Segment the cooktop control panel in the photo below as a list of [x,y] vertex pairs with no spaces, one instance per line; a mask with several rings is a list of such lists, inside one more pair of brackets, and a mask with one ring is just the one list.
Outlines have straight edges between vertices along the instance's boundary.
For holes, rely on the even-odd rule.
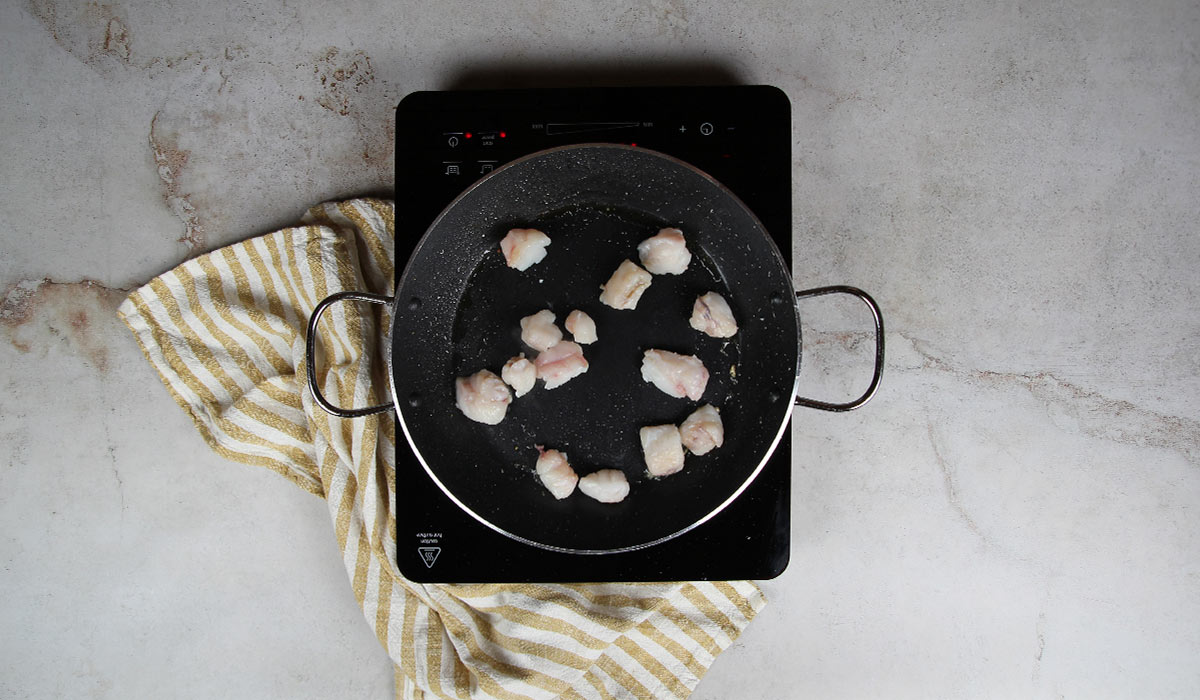
[[427,226],[446,204],[471,184],[510,160],[544,149],[562,145],[597,142],[639,146],[677,157],[708,173],[729,188],[757,214],[769,231],[790,229],[790,106],[784,93],[768,86],[695,88],[615,88],[441,92],[417,92],[406,97],[397,109],[397,199],[402,202],[413,192],[414,218]]

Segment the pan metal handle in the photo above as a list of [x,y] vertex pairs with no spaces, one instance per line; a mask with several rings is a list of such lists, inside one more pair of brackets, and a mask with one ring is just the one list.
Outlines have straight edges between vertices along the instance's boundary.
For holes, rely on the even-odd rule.
[[846,403],[831,403],[800,397],[796,398],[795,405],[809,407],[827,411],[842,412],[858,409],[872,399],[878,388],[882,374],[884,362],[884,334],[882,314],[878,305],[865,291],[849,286],[830,286],[795,292],[797,299],[814,297],[837,293],[851,295],[863,301],[871,311],[874,320],[876,343],[875,363],[871,382],[865,393],[856,400]]
[[328,307],[340,301],[359,301],[391,306],[394,301],[393,297],[357,291],[347,291],[332,294],[321,301],[314,309],[308,323],[306,341],[306,366],[308,386],[316,403],[328,413],[343,418],[357,418],[390,410],[394,406],[391,402],[363,408],[345,409],[334,405],[325,398],[317,385],[315,374],[315,345],[317,334],[317,326],[321,316]]

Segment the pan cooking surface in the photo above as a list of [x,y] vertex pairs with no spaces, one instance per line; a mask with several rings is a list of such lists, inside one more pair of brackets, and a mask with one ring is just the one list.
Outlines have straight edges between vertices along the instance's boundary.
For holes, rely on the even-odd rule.
[[[619,208],[581,206],[550,213],[530,223],[553,238],[546,259],[522,273],[507,267],[499,253],[487,254],[474,272],[462,298],[453,333],[453,375],[466,376],[486,367],[495,371],[520,351],[532,359],[537,353],[520,342],[519,319],[547,307],[554,311],[560,328],[571,310],[580,308],[595,319],[601,336],[595,344],[583,346],[590,370],[557,389],[545,390],[540,385],[512,403],[505,421],[481,433],[496,453],[509,455],[514,479],[529,481],[537,455],[535,443],[566,451],[580,475],[601,467],[623,468],[633,486],[646,479],[634,416],[648,424],[679,423],[696,407],[693,402],[669,397],[640,378],[642,352],[651,347],[698,355],[712,373],[704,400],[721,408],[737,375],[738,339],[716,340],[691,329],[688,323],[695,297],[711,289],[730,296],[712,260],[697,250],[685,275],[656,276],[635,310],[617,311],[598,302],[600,286],[625,257],[636,259],[636,244],[671,223]],[[708,456],[689,459],[685,478],[701,478],[712,459]],[[561,507],[576,507],[570,500]]]
[[[643,546],[684,531],[712,514],[751,480],[774,446],[790,412],[798,361],[797,328],[789,274],[759,223],[723,188],[688,166],[650,152],[612,146],[563,148],[513,163],[469,190],[437,220],[412,257],[400,285],[394,331],[394,381],[403,427],[427,471],[455,501],[489,526],[539,546],[576,551],[610,551]],[[523,351],[531,360],[537,353],[520,342],[519,319],[545,308],[553,310],[561,328],[569,311],[580,308],[595,319],[600,340],[583,347],[590,371],[555,389],[535,388],[512,403],[502,424],[488,427],[465,418],[454,405],[453,379],[487,368],[497,373],[507,360]],[[720,408],[727,442],[706,456],[688,455],[684,472],[656,480],[645,473],[637,430],[644,425],[678,423],[704,402]],[[600,287],[625,257],[638,262],[636,245],[665,226],[681,227],[694,257],[684,275],[656,275],[634,311],[617,311],[598,302]],[[565,451],[580,477],[601,468],[621,468],[631,483],[631,494],[620,504],[600,504],[578,492],[559,502],[542,486],[533,469],[538,444]],[[653,347],[699,356],[711,374],[702,402],[671,398],[640,378],[642,352]],[[687,325],[695,298],[706,291],[719,291],[731,304],[741,329],[733,339],[712,339]],[[506,267],[497,243],[510,228],[531,226],[545,231],[553,241],[544,260],[523,272]]]

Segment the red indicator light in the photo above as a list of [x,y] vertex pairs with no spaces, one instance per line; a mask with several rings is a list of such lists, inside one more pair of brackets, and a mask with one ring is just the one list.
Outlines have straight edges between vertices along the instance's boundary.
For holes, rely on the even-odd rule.
[[629,144],[633,147],[636,147],[637,145],[638,144],[634,142],[634,143]]
[[464,135],[464,137],[468,139],[472,138],[473,135],[472,132],[466,132]]
[[502,131],[499,133],[500,138],[506,138],[506,132]]

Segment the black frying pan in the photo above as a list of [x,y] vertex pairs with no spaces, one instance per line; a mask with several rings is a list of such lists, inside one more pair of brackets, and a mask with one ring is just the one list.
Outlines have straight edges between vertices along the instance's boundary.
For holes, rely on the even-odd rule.
[[[390,368],[394,402],[405,436],[429,475],[452,500],[482,523],[517,540],[551,550],[590,554],[635,550],[675,537],[712,517],[744,490],[765,464],[786,428],[794,402],[828,410],[849,410],[869,401],[879,383],[883,353],[882,319],[868,295],[845,286],[794,293],[789,269],[759,221],[736,197],[711,177],[683,162],[650,150],[613,145],[582,145],[546,150],[509,163],[465,191],[436,219],[414,251],[392,298],[354,292],[334,294],[315,308],[308,328],[308,377],[313,396],[326,411],[349,418],[390,409],[391,404],[347,411],[331,405],[315,385],[314,341],[319,317],[328,304],[350,298],[393,306]],[[582,309],[595,319],[600,340],[584,348],[590,371],[549,391],[541,385],[512,402],[504,422],[492,427],[468,420],[455,406],[454,379],[486,368],[496,372],[515,354],[537,355],[519,340],[519,319],[544,308],[555,311],[560,326],[571,309]],[[833,292],[852,293],[865,301],[875,315],[877,346],[875,373],[869,390],[854,403],[832,404],[795,398],[801,346],[796,297]],[[718,406],[725,428],[725,445],[703,456],[688,455],[684,471],[658,480],[646,474],[638,434],[640,426],[681,422],[699,403],[669,397],[640,378],[642,352],[653,347],[699,356],[711,374],[702,402]],[[667,225],[682,229],[694,258],[684,275],[656,275],[634,311],[617,311],[599,303],[600,286],[626,257],[637,262],[637,244]],[[602,468],[622,468],[631,484],[631,494],[620,504],[601,504],[578,492],[557,502],[541,484],[534,470],[537,444],[564,451],[580,476]],[[712,339],[687,325],[696,296],[715,290],[729,301],[740,327],[732,339]],[[553,239],[545,259],[522,273],[508,267],[498,250],[500,239],[513,227],[537,227]]]

